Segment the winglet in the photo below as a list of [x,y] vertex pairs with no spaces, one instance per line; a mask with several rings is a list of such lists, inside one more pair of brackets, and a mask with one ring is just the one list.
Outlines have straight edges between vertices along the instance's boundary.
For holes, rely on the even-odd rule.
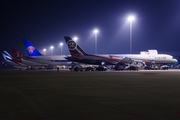
[[24,44],[26,49],[29,56],[41,56],[42,54],[30,43],[27,39],[23,39]]

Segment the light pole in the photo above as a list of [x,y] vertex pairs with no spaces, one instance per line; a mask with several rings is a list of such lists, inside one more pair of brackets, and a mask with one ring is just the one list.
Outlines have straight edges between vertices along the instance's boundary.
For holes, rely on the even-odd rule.
[[46,49],[43,49],[44,54],[45,56]]
[[49,47],[51,48],[51,53],[53,56],[53,52],[54,46]]
[[95,54],[97,54],[97,36],[98,30],[96,29],[94,30],[95,36]]
[[76,37],[74,37],[73,40],[77,43],[78,38]]
[[129,16],[128,19],[128,20],[130,23],[130,55],[132,52],[132,22],[135,18],[133,16]]
[[63,43],[61,42],[60,44],[61,48],[61,56],[62,54],[62,49]]

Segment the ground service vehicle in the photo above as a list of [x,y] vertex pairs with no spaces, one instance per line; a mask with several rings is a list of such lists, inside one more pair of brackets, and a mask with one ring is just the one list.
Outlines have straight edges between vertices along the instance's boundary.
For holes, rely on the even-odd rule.
[[100,66],[96,68],[96,71],[106,71],[108,68],[104,66]]
[[122,66],[116,66],[115,65],[114,70],[118,71],[119,70],[124,70],[124,67]]
[[170,68],[166,65],[163,65],[159,68],[163,70],[168,70]]
[[132,69],[133,71],[137,70],[138,72],[139,68],[139,67],[134,66],[130,66],[130,67],[126,69],[131,71]]

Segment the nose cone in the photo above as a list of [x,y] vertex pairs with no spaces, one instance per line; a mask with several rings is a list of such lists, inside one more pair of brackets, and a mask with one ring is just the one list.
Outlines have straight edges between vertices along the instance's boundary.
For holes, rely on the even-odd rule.
[[174,63],[177,63],[179,61],[176,59],[174,59]]

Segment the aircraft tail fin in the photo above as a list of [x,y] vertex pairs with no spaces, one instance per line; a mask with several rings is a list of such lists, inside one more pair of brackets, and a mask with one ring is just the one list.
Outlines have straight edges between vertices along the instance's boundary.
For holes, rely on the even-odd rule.
[[69,50],[72,56],[80,56],[87,55],[77,44],[76,42],[71,39],[71,37],[64,37],[67,44]]
[[26,49],[29,56],[41,56],[42,54],[30,43],[27,39],[23,39],[24,44]]
[[8,62],[12,62],[13,58],[7,51],[3,51],[2,55],[3,55],[4,60]]
[[23,56],[16,48],[11,48],[12,51],[15,59],[20,60],[22,60]]

